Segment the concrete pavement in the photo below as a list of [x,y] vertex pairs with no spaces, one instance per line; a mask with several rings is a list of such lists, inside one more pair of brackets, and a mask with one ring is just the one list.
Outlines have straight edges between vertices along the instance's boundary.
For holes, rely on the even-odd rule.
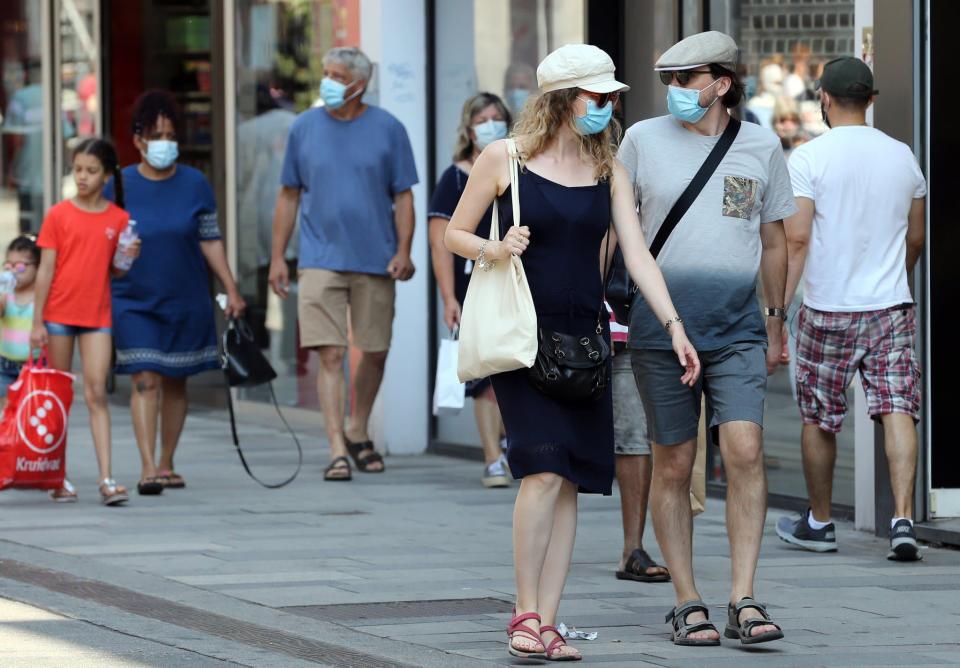
[[[234,454],[222,413],[197,413],[189,418],[177,464],[189,487],[156,497],[133,497],[127,508],[103,508],[97,501],[94,458],[81,406],[73,415],[68,470],[82,497],[78,505],[54,505],[38,492],[6,491],[0,494],[0,637],[4,665],[70,665],[427,666],[509,665],[504,632],[513,593],[510,536],[514,490],[485,490],[479,485],[479,464],[434,456],[388,459],[386,475],[355,474],[354,483],[323,483],[320,476],[327,459],[316,429],[302,435],[307,450],[304,473],[293,485],[278,491],[263,490],[247,479]],[[772,526],[781,512],[770,511],[756,593],[785,628],[786,640],[745,652],[728,640],[719,648],[675,648],[662,618],[673,602],[671,586],[620,582],[612,576],[620,545],[617,498],[582,497],[579,537],[560,617],[570,626],[599,632],[597,641],[577,643],[591,664],[749,666],[960,665],[960,616],[956,604],[960,587],[960,552],[930,547],[919,564],[895,564],[885,560],[886,542],[839,524],[840,552],[821,556],[797,551],[776,539]],[[696,520],[697,570],[702,592],[722,626],[729,571],[722,502],[710,499],[707,512]],[[251,463],[265,479],[281,479],[295,462],[286,438],[270,424],[242,427]],[[132,488],[139,466],[125,410],[115,406],[115,477]],[[659,558],[651,530],[646,546]]]

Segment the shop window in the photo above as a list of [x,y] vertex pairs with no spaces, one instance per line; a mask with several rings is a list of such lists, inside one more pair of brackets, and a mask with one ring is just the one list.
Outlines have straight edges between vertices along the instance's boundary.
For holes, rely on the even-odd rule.
[[770,29],[774,28],[776,16],[772,15],[765,15],[764,18],[764,27]]
[[825,19],[824,15],[819,13],[814,15],[814,28],[824,28]]
[[[272,220],[289,129],[297,115],[317,103],[322,70],[321,58],[331,47],[360,45],[360,0],[235,0],[236,142],[237,280],[248,305],[248,320],[280,377],[273,384],[280,404],[314,409],[319,407],[316,388],[317,354],[300,349],[298,336],[296,262],[299,254],[298,231],[293,234],[286,256],[291,273],[291,294],[285,301],[275,296],[268,286]],[[270,401],[264,387],[241,391],[243,399]]]
[[803,14],[802,17],[802,28],[812,28],[812,16],[809,14]]
[[830,28],[836,27],[838,22],[838,15],[830,13],[826,17],[826,26]]
[[783,14],[777,15],[777,29],[785,29],[787,26],[787,16]]
[[789,17],[789,28],[794,29],[800,28],[799,27],[800,18],[798,14],[791,14]]

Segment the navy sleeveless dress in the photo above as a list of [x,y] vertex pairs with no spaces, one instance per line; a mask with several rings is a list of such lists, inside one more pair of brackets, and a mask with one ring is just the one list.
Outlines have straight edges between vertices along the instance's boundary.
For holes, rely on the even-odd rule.
[[[521,257],[541,327],[569,334],[589,334],[595,332],[602,301],[602,283],[599,262],[602,241],[610,225],[610,188],[608,180],[591,186],[565,187],[526,169],[519,174],[519,195],[522,224],[531,227],[530,245]],[[545,472],[555,473],[576,484],[581,492],[611,495],[614,470],[613,417],[611,387],[599,401],[583,404],[571,404],[556,401],[539,392],[528,379],[526,368],[492,376],[492,380],[508,438],[507,458],[514,478]],[[502,233],[508,231],[513,219],[510,188],[499,197]],[[602,318],[605,336],[609,337],[609,319]]]

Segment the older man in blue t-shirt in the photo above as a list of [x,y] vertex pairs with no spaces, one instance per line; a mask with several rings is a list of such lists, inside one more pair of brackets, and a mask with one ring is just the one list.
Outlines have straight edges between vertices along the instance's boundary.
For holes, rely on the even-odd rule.
[[[326,53],[320,93],[324,106],[301,113],[290,130],[274,219],[269,284],[283,299],[289,295],[289,274],[284,254],[293,232],[299,206],[300,240],[299,277],[299,306],[300,345],[320,351],[321,367],[318,376],[318,392],[333,459],[325,474],[325,480],[351,480],[351,468],[347,453],[362,472],[382,472],[385,464],[368,437],[368,423],[372,405],[380,386],[391,338],[396,282],[411,279],[415,269],[410,256],[414,228],[413,187],[418,181],[412,149],[404,126],[387,111],[361,102],[372,72],[372,64],[364,53],[355,47],[337,47]],[[344,429],[344,359],[348,346],[348,309],[353,342],[363,353],[353,384],[356,404]]]

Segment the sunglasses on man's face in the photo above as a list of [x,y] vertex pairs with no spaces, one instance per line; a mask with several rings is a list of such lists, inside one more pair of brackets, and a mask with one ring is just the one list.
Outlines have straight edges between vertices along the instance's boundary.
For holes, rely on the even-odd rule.
[[594,93],[589,91],[581,90],[582,96],[588,97],[590,99],[594,100],[598,107],[605,107],[608,102],[612,102],[615,107],[619,99],[620,93],[619,91],[608,93]]
[[25,273],[27,266],[35,265],[35,262],[19,262],[13,263],[9,262],[5,262],[2,266],[4,271],[13,271],[17,273]]
[[659,72],[661,82],[665,85],[671,85],[675,77],[677,83],[681,86],[686,86],[695,75],[700,74],[711,74],[710,70],[682,70],[680,71],[663,71]]

